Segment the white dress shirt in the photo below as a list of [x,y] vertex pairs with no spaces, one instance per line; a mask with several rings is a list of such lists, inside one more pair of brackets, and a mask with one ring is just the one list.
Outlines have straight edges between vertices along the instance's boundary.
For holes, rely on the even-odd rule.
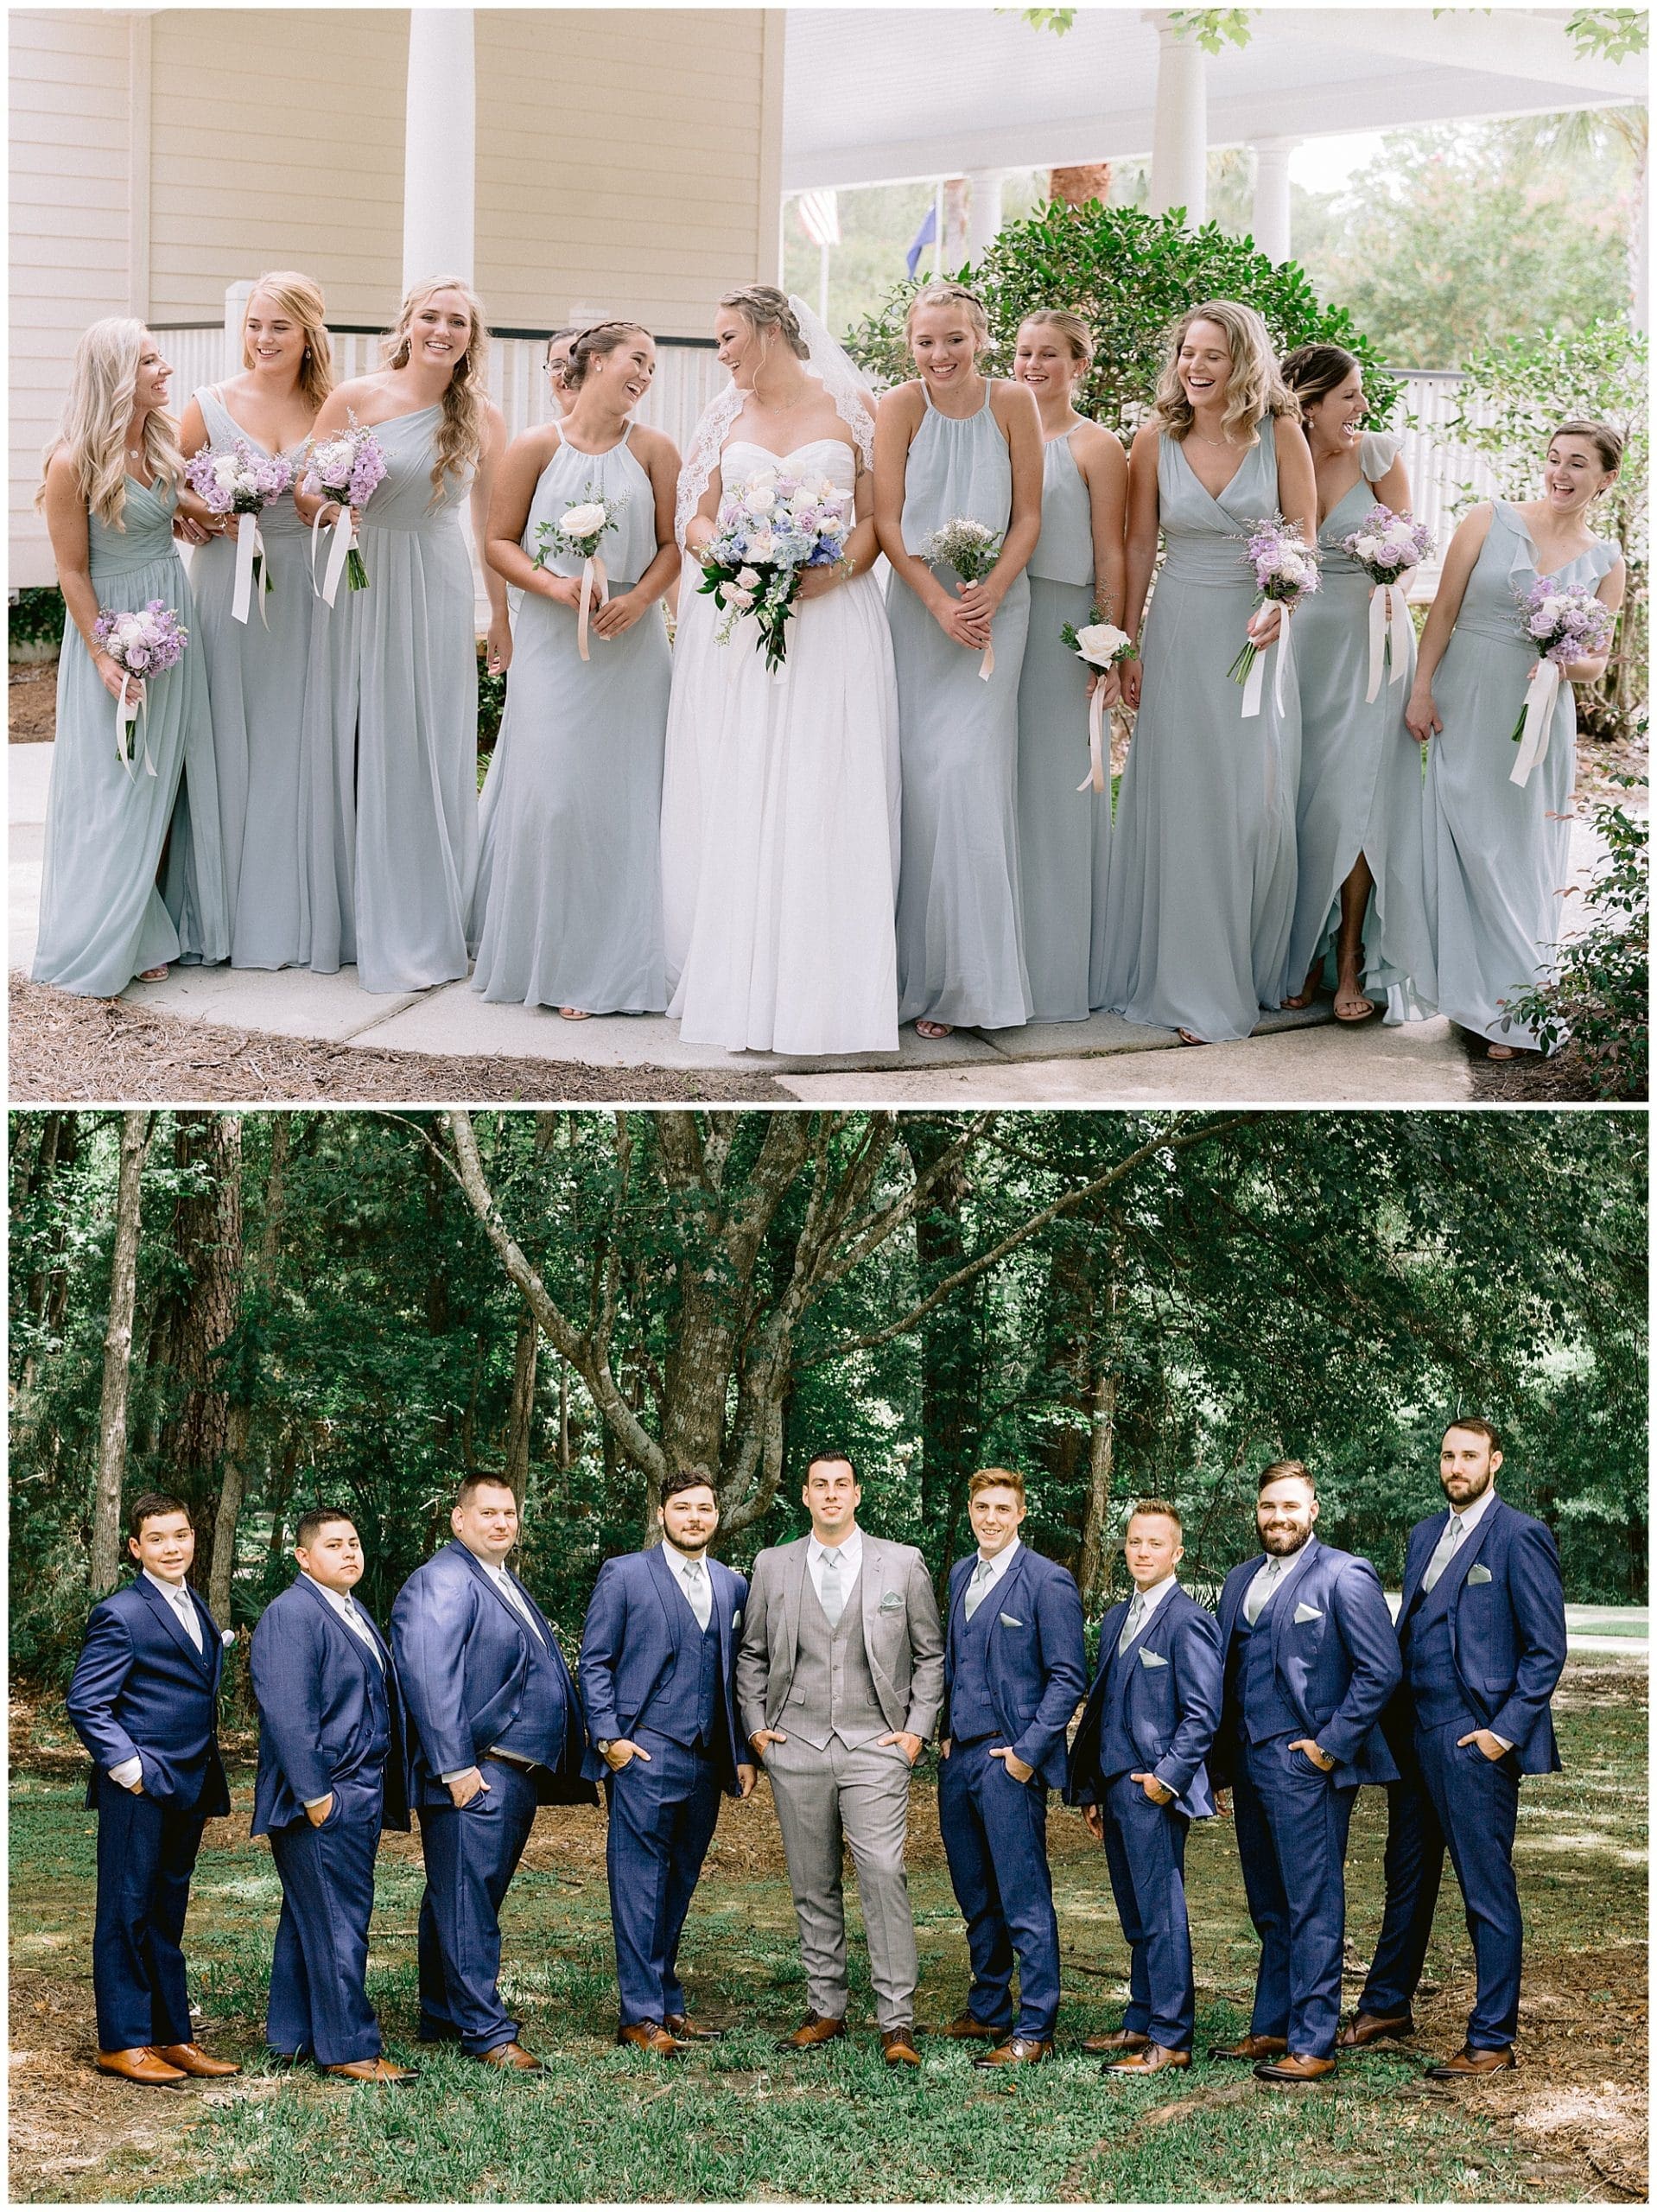
[[825,1547],[813,1536],[808,1540],[808,1567],[815,1590],[821,1604],[822,1595],[824,1563],[832,1552],[837,1560],[842,1600],[848,1598],[860,1570],[863,1548],[862,1531],[855,1524],[837,1547]]
[[[187,1584],[170,1584],[145,1567],[141,1573],[160,1593],[188,1633],[198,1653],[204,1652],[205,1642],[200,1623]],[[129,1789],[135,1789],[142,1780],[142,1760],[136,1756],[122,1761],[108,1770],[112,1782]]]

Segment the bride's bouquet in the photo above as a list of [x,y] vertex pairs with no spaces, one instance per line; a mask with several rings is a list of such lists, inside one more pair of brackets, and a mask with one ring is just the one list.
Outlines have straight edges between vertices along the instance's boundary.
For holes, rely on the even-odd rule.
[[[133,725],[141,713],[147,718],[147,678],[167,672],[178,664],[188,642],[188,633],[180,622],[177,613],[156,598],[136,611],[102,611],[94,624],[94,639],[124,672],[117,705],[115,729],[117,754],[130,777],[134,772],[131,740]],[[153,777],[157,774],[145,737],[144,757],[147,772]],[[142,689],[136,699],[129,698],[129,682],[136,677]]]
[[599,550],[604,537],[615,528],[619,515],[627,504],[626,498],[606,497],[590,483],[584,488],[581,502],[565,509],[556,521],[537,525],[538,547],[532,565],[544,570],[548,556],[578,559],[582,562],[578,609],[578,647],[581,658],[589,660],[588,620],[593,604],[606,605],[609,594],[607,573]]
[[1369,604],[1369,675],[1365,702],[1374,702],[1380,690],[1384,661],[1391,655],[1391,683],[1401,682],[1406,672],[1411,633],[1408,611],[1401,592],[1393,593],[1401,575],[1430,556],[1436,543],[1430,529],[1410,515],[1377,502],[1366,515],[1356,531],[1340,540],[1341,549],[1374,584]]
[[[1101,609],[1094,607],[1090,622],[1080,630],[1068,622],[1061,629],[1062,642],[1077,653],[1086,664],[1102,673],[1121,662],[1138,658],[1136,646],[1127,632],[1104,620]],[[1103,745],[1104,700],[1102,685],[1095,685],[1089,703],[1089,773],[1077,788],[1078,792],[1103,792],[1108,786]]]
[[205,448],[186,466],[186,481],[213,514],[236,517],[237,552],[232,612],[236,621],[247,622],[252,591],[259,592],[261,620],[269,627],[263,599],[271,588],[267,556],[257,521],[263,511],[290,490],[294,472],[288,460],[257,450],[246,440],[236,439],[231,449]]
[[768,671],[777,672],[786,659],[786,630],[805,570],[834,565],[843,558],[850,531],[849,499],[828,478],[798,478],[777,470],[763,470],[721,499],[713,536],[698,556],[704,574],[698,590],[713,596],[725,617],[715,633],[717,643],[728,644],[735,623],[744,615],[752,615]]
[[[1274,694],[1279,712],[1283,709],[1286,671],[1292,664],[1291,616],[1300,598],[1317,589],[1319,579],[1316,551],[1304,542],[1298,525],[1276,518],[1261,520],[1247,540],[1247,552],[1260,594],[1255,611],[1270,601],[1282,608]],[[1232,680],[1244,686],[1243,719],[1259,715],[1264,673],[1258,666],[1262,648],[1247,639],[1228,672]]]
[[1523,787],[1534,766],[1546,757],[1554,709],[1565,668],[1581,659],[1597,658],[1609,651],[1616,618],[1586,585],[1561,585],[1542,575],[1526,590],[1516,593],[1525,638],[1534,645],[1540,657],[1511,738],[1521,748],[1509,780]]
[[[333,538],[320,595],[333,607],[342,568],[350,590],[366,588],[370,580],[356,538],[356,512],[364,506],[387,472],[384,456],[370,426],[357,424],[352,415],[346,428],[320,442],[311,440],[302,456],[308,465],[302,487],[310,495],[337,502],[340,512],[333,529]],[[315,584],[316,537],[321,510],[312,526],[312,577]]]
[[[1002,550],[1005,536],[971,518],[955,518],[934,532],[923,543],[919,556],[931,565],[949,566],[967,585],[983,582],[994,569]],[[994,672],[994,658],[993,643],[983,649],[979,672],[981,679],[987,681]]]

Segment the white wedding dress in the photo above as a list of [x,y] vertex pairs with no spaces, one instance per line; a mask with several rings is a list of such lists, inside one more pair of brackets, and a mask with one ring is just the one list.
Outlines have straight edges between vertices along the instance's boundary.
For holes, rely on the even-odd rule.
[[[895,911],[900,805],[895,670],[883,596],[871,571],[797,607],[788,626],[786,662],[776,677],[768,672],[752,620],[739,620],[726,645],[714,641],[721,617],[712,599],[695,593],[700,571],[687,559],[676,646],[663,796],[663,916],[671,1006],[687,1042],[811,1056],[898,1050]],[[781,456],[739,437],[720,449],[721,486],[729,492],[766,468],[821,474],[850,494],[858,456],[844,439],[817,438]]]

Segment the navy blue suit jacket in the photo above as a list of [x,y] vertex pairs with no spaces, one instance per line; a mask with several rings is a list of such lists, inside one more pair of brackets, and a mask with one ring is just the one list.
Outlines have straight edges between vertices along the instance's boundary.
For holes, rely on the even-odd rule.
[[384,1760],[383,1827],[409,1827],[405,1766],[406,1730],[392,1656],[371,1618],[358,1605],[384,1659],[384,1671],[314,1583],[302,1574],[265,1609],[252,1635],[251,1675],[260,1717],[260,1742],[251,1832],[256,1836],[305,1818],[305,1803],[331,1794],[359,1774],[375,1736],[370,1677],[382,1681],[390,1713],[390,1741]]
[[[1449,1627],[1457,1683],[1469,1707],[1482,1725],[1514,1745],[1521,1773],[1559,1771],[1560,1763],[1552,1719],[1551,1699],[1566,1658],[1567,1644],[1561,1572],[1556,1540],[1547,1526],[1495,1497],[1446,1569],[1455,1586],[1450,1600]],[[1407,1614],[1446,1523],[1448,1509],[1417,1523],[1409,1536],[1400,1618],[1407,1641]]]
[[[1070,1573],[1022,1544],[1012,1564],[994,1584],[983,1602],[993,1609],[986,1662],[990,1695],[1006,1744],[1051,1787],[1063,1791],[1069,1775],[1067,1728],[1087,1686],[1083,1617],[1079,1592]],[[957,1661],[957,1641],[964,1625],[964,1596],[978,1556],[975,1551],[955,1563],[950,1572],[946,1616],[943,1710],[939,1726],[941,1738],[950,1738],[949,1705]]]
[[[531,1662],[530,1632],[470,1551],[454,1539],[409,1577],[393,1604],[390,1624],[392,1645],[410,1730],[409,1797],[415,1806],[448,1807],[454,1801],[439,1776],[468,1769],[509,1729],[519,1712]],[[567,1721],[564,1743],[556,1764],[534,1770],[539,1802],[596,1802],[596,1791],[581,1773],[587,1745],[579,1694],[553,1632],[518,1577],[511,1577],[544,1633],[547,1658],[562,1681]]]
[[[1279,1585],[1260,1625],[1270,1634],[1279,1690],[1310,1738],[1336,1761],[1332,1777],[1338,1787],[1398,1780],[1398,1768],[1377,1722],[1402,1676],[1402,1662],[1390,1612],[1375,1570],[1368,1561],[1322,1543],[1313,1534]],[[1232,1569],[1222,1587],[1218,1616],[1222,1667],[1228,1667],[1247,1587],[1267,1561],[1263,1553]],[[1241,1739],[1241,1719],[1229,1698],[1209,1762],[1210,1778],[1217,1787],[1229,1786],[1231,1761]]]
[[[1190,1818],[1209,1817],[1215,1810],[1205,1763],[1220,1723],[1223,1690],[1218,1628],[1214,1617],[1178,1586],[1167,1592],[1115,1668],[1115,1692],[1124,1702],[1127,1731],[1146,1770],[1173,1791],[1178,1809]],[[1069,1802],[1083,1805],[1101,1801],[1106,1785],[1100,1762],[1108,1673],[1131,1600],[1125,1598],[1106,1614],[1100,1630],[1100,1667],[1071,1750]]]
[[[644,1551],[610,1559],[601,1566],[584,1625],[578,1667],[588,1732],[594,1742],[632,1737],[636,1726],[650,1725],[650,1705],[684,1658],[686,1643],[695,1626],[661,1544]],[[745,1577],[711,1557],[706,1562],[713,1598],[713,1622],[719,1637],[721,1694],[726,1729],[714,1749],[722,1785],[730,1794],[737,1793],[736,1762],[753,1763],[739,1726],[735,1687],[736,1656],[748,1586]],[[595,1779],[608,1770],[594,1747],[588,1751],[583,1771]],[[699,1663],[693,1649],[687,1663]]]
[[[198,1655],[184,1626],[156,1586],[142,1573],[101,1600],[90,1615],[86,1637],[65,1700],[68,1715],[98,1769],[107,1770],[137,1754],[144,1793],[168,1808],[213,1817],[229,1813],[230,1799],[216,1736],[216,1700],[223,1668],[223,1637],[204,1601],[192,1590],[189,1593],[202,1634],[202,1651]],[[98,1803],[100,1777],[96,1770],[89,1781],[86,1804]]]

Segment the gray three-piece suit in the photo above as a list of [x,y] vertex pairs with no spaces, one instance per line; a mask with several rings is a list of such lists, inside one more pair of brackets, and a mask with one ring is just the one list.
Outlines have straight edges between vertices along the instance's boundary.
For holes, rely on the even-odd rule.
[[871,1978],[881,2029],[911,2025],[918,1960],[904,1862],[911,1769],[901,1745],[877,1741],[894,1731],[930,1738],[943,1694],[943,1638],[931,1583],[919,1550],[861,1534],[863,1560],[833,1629],[808,1571],[809,1537],[760,1553],[754,1565],[736,1670],[743,1731],[781,1730],[788,1740],[769,1746],[765,1758],[784,1846],[811,2008],[824,2018],[842,2018],[848,2002],[841,1843],[851,1849],[867,1936]]

